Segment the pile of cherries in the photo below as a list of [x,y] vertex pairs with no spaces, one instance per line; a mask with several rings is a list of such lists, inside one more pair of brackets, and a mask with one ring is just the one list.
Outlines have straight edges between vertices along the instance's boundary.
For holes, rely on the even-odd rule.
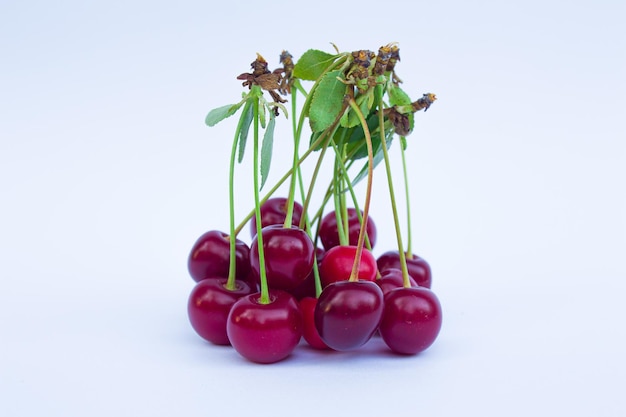
[[[243,109],[235,132],[230,165],[230,227],[228,233],[214,229],[201,235],[192,247],[188,259],[188,271],[196,283],[188,299],[188,314],[191,325],[198,335],[215,345],[230,345],[245,358],[255,363],[273,363],[287,358],[303,339],[314,349],[337,351],[358,349],[378,333],[392,352],[405,355],[417,354],[431,346],[439,334],[442,323],[441,305],[431,286],[431,268],[424,259],[412,253],[410,232],[406,251],[403,247],[393,189],[387,142],[395,135],[400,137],[402,153],[407,146],[405,138],[413,128],[414,112],[428,109],[436,97],[430,93],[413,102],[400,88],[394,65],[399,59],[399,48],[394,43],[379,47],[378,54],[367,50],[333,54],[309,49],[296,64],[285,50],[280,56],[281,67],[271,72],[261,55],[251,64],[252,72],[238,76],[250,90],[240,102],[211,110],[205,122],[211,126]],[[259,193],[268,174],[276,116],[286,111],[282,95],[291,94],[292,113],[297,113],[295,102],[301,92],[305,99],[300,118],[293,114],[294,158],[292,168],[283,178],[292,180],[287,198],[271,196],[280,183],[261,200]],[[398,243],[395,250],[386,251],[376,259],[373,253],[377,238],[376,226],[369,213],[375,156],[386,163],[389,193]],[[234,168],[237,151],[241,162],[250,125],[253,132],[255,209],[236,229],[234,225]],[[326,151],[335,155],[335,169],[322,206],[314,212],[310,207],[311,195]],[[319,158],[308,188],[303,185],[301,163],[309,155],[318,151]],[[308,150],[300,156],[299,147],[303,125],[308,119],[312,133]],[[354,185],[367,176],[367,186],[362,210],[354,191]],[[365,157],[368,161],[354,179],[347,174],[352,165]],[[251,244],[247,244],[237,236],[249,221]],[[303,205],[295,201],[296,182],[302,194]],[[307,93],[299,80],[314,81]],[[401,153],[406,186],[407,182],[405,155]],[[259,146],[261,129],[265,129],[263,147]],[[268,91],[274,101],[268,102],[262,97]],[[410,231],[410,210],[407,206],[407,224]],[[325,204],[332,200],[335,206],[329,211]]]
[[[267,304],[259,303],[260,271],[259,252],[255,237],[256,223],[252,221],[252,244],[250,248],[242,240],[236,239],[236,285],[231,289],[226,287],[230,261],[230,238],[228,234],[214,230],[204,233],[194,244],[188,259],[189,274],[197,282],[188,300],[188,313],[191,324],[198,335],[217,345],[231,345],[244,357],[254,362],[269,363],[280,361],[290,355],[303,337],[312,348],[342,351],[354,349],[363,345],[378,331],[389,349],[400,354],[413,354],[423,351],[435,341],[442,324],[441,306],[431,287],[431,268],[423,258],[410,254],[406,257],[411,287],[404,287],[399,251],[387,251],[376,259],[370,250],[364,248],[360,262],[358,281],[349,281],[357,246],[359,220],[355,209],[349,209],[350,245],[340,245],[335,214],[333,210],[322,219],[319,234],[323,248],[316,247],[307,233],[296,227],[284,228],[287,198],[270,198],[261,207],[264,256],[271,301]],[[372,218],[368,216],[367,231],[372,250],[376,242],[376,227]],[[316,261],[323,292],[316,298],[313,268]],[[296,203],[293,218],[294,225],[300,221],[302,206]]]

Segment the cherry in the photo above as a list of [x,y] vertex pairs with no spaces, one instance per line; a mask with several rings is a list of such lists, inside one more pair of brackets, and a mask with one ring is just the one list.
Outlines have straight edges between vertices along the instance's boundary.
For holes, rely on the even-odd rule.
[[235,290],[230,290],[226,288],[227,278],[207,278],[197,283],[194,287],[188,299],[188,315],[191,325],[198,335],[208,341],[218,345],[226,345],[230,344],[226,330],[227,317],[233,304],[241,297],[256,292],[247,283],[240,281],[235,281]]
[[[404,286],[404,282],[401,270],[396,268],[389,268],[381,273],[380,278],[376,279],[375,282],[381,289],[384,295],[393,289],[402,287]],[[411,287],[417,287],[418,285],[414,279],[409,275],[409,280]]]
[[312,347],[319,350],[325,350],[329,348],[321,338],[315,324],[314,314],[318,299],[314,297],[307,296],[299,300],[299,305],[303,315],[303,336],[307,343]]
[[[311,272],[315,261],[315,248],[307,233],[297,227],[285,228],[279,224],[264,227],[262,231],[263,247],[267,280],[269,288],[285,290],[292,290],[302,284]],[[260,266],[258,250],[258,241],[256,238],[252,244],[250,254],[251,267],[256,277],[260,277]]]
[[[286,218],[288,199],[281,197],[267,199],[260,207],[262,228],[271,225],[280,224],[284,224]],[[292,224],[297,226],[301,219],[303,209],[302,205],[294,201],[294,204],[292,216]],[[256,216],[251,218],[250,229],[251,237],[256,236],[257,232]]]
[[250,361],[260,363],[273,363],[284,359],[292,353],[302,337],[302,313],[295,298],[288,293],[280,290],[270,290],[269,296],[270,302],[266,304],[260,302],[260,293],[248,295],[241,298],[233,305],[227,319],[227,333],[232,345],[239,354]]
[[[324,216],[320,224],[319,236],[323,246],[327,250],[333,247],[340,245],[339,236],[337,228],[337,220],[335,211],[332,211]],[[349,245],[357,245],[360,228],[360,224],[356,209],[354,208],[348,208],[348,231]],[[375,224],[370,215],[368,217],[366,231],[372,248],[374,247],[376,240],[377,232]]]
[[[430,288],[432,283],[432,275],[430,265],[422,258],[416,255],[406,255],[406,262],[409,275],[414,278],[418,285],[423,287]],[[386,269],[393,268],[401,269],[401,264],[399,254],[397,250],[383,253],[377,260],[377,265],[381,275]]]
[[[228,277],[230,264],[230,236],[222,231],[212,230],[205,233],[198,238],[191,250],[188,259],[188,269],[192,278],[197,282],[210,277]],[[250,271],[249,254],[249,247],[242,241],[236,238],[236,278],[245,280]]]
[[384,296],[384,313],[379,329],[382,339],[392,351],[402,354],[416,354],[428,348],[435,340],[439,333],[442,323],[442,313],[440,303],[434,292],[424,287],[413,287],[409,288],[397,288],[390,291]]
[[[320,279],[323,287],[335,282],[348,280],[352,271],[357,249],[357,246],[335,246],[326,252],[319,267]],[[377,270],[376,259],[370,251],[364,248],[361,257],[359,266],[358,277],[361,280],[366,280],[371,281],[375,279]]]
[[382,290],[372,281],[340,281],[331,284],[324,288],[318,300],[315,310],[315,324],[321,338],[330,348],[341,351],[352,349],[362,346],[370,339],[377,329],[382,317],[384,304]]

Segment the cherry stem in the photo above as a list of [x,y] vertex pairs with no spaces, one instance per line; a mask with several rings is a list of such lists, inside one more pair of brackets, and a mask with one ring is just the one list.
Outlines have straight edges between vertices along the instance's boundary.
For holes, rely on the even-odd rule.
[[238,144],[238,140],[243,124],[245,116],[251,104],[248,100],[245,105],[236,129],[231,151],[229,171],[229,247],[230,251],[229,258],[229,272],[227,281],[225,288],[232,291],[236,290],[236,285],[235,281],[236,277],[236,244],[235,221],[234,185],[234,172],[235,162]]
[[403,171],[405,193],[406,205],[406,212],[407,234],[407,244],[406,255],[409,260],[413,257],[412,250],[412,235],[411,218],[410,197],[408,181],[407,167],[405,153],[405,144],[406,138],[401,136],[401,144],[400,148]]
[[299,158],[298,153],[300,141],[300,135],[297,127],[295,115],[296,115],[296,90],[294,89],[291,94],[292,116],[292,128],[294,136],[294,143],[293,160],[291,172],[291,178],[288,195],[287,209],[286,216],[283,227],[286,228],[291,228],[292,224],[292,219],[294,206],[296,179],[295,173],[298,171],[299,165]]
[[389,192],[396,235],[403,280],[403,287],[410,287],[410,284],[408,271],[402,239],[398,213],[396,205],[395,195],[392,178],[392,175],[384,128],[384,117],[382,95],[379,95],[378,100],[378,109],[380,132],[380,136],[382,147],[386,171]]
[[[363,211],[363,220],[360,226],[359,234],[354,262],[350,276],[349,281],[353,282],[358,280],[358,273],[365,240],[366,230],[366,226],[368,218],[372,187],[374,161],[373,160],[373,148],[370,133],[365,118],[356,102],[355,103],[354,97],[350,97],[349,104],[358,117],[363,129],[367,147],[368,155],[368,172],[365,199]],[[383,148],[385,147],[383,143]]]
[[261,292],[259,302],[262,304],[269,304],[270,300],[266,274],[263,241],[262,234],[261,213],[260,209],[261,205],[259,198],[259,99],[256,95],[253,100],[254,137],[253,177],[254,185],[255,214],[256,216],[257,242],[259,261]]

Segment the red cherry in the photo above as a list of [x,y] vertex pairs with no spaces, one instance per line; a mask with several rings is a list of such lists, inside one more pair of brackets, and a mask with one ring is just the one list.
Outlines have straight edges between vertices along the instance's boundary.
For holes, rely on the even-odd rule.
[[312,347],[319,350],[325,350],[329,348],[321,338],[315,326],[314,313],[318,299],[314,297],[304,297],[298,302],[303,315],[303,336],[307,343]]
[[[228,277],[230,266],[230,238],[228,234],[216,230],[212,230],[205,233],[197,239],[190,252],[188,259],[188,269],[192,278],[197,282],[210,277]],[[250,271],[249,254],[249,247],[242,241],[236,238],[236,278],[245,280]]]
[[259,293],[242,297],[233,305],[227,319],[227,334],[232,345],[239,354],[250,361],[260,363],[273,363],[284,359],[292,353],[302,337],[302,314],[295,298],[286,292],[278,290],[270,290],[270,304],[261,304]]
[[382,317],[384,304],[382,290],[374,283],[370,281],[339,281],[331,284],[324,288],[318,300],[315,310],[315,324],[321,338],[330,348],[341,351],[357,348],[363,345],[370,339],[377,329]]
[[[336,211],[332,211],[324,216],[320,224],[319,236],[323,246],[327,250],[333,247],[340,245],[339,236],[337,226]],[[357,246],[360,229],[360,224],[356,209],[354,208],[348,208],[348,231],[349,245]],[[366,230],[372,249],[376,242],[377,232],[375,224],[371,216],[368,216]]]
[[[414,254],[409,257],[407,254],[406,258],[406,262],[409,275],[414,278],[418,285],[423,287],[430,288],[432,283],[432,275],[430,265],[422,258]],[[379,270],[381,274],[387,269],[392,268],[401,269],[401,265],[400,260],[399,253],[397,250],[383,253],[377,260],[378,271]]]
[[[292,290],[288,291],[297,299],[300,300],[306,297],[316,297],[315,280],[314,271],[311,272],[305,279],[302,284],[301,284]],[[318,267],[319,269],[319,264],[324,255],[324,250],[320,248],[316,248],[316,259],[318,263]]]
[[[390,268],[381,273],[380,278],[376,279],[375,283],[380,287],[384,294],[396,288],[400,288],[404,286],[404,282],[401,269]],[[409,280],[411,287],[417,287],[418,285],[414,279],[409,275]]]
[[[277,197],[275,198],[271,198],[261,205],[260,209],[261,215],[261,222],[262,228],[271,225],[280,224],[284,224],[286,218],[288,199],[281,197]],[[298,226],[301,219],[303,209],[302,205],[294,201],[294,205],[292,215],[292,225]],[[250,229],[251,237],[255,237],[257,233],[256,220],[256,216],[251,218]]]
[[[326,252],[320,264],[319,271],[322,288],[334,282],[349,280],[356,254],[357,246],[335,246]],[[371,281],[375,279],[377,270],[376,260],[371,252],[364,248],[360,260],[358,276],[359,280],[366,280]]]
[[416,354],[428,348],[436,339],[440,331],[442,323],[442,312],[439,300],[432,291],[424,287],[413,287],[409,288],[397,288],[387,293],[384,298],[384,313],[379,329],[381,337],[392,351],[402,354]]
[[[302,284],[311,272],[315,258],[315,248],[307,233],[297,227],[285,228],[280,224],[267,226],[262,229],[262,236],[267,280],[269,288],[290,291]],[[252,244],[250,254],[251,267],[258,281],[260,276],[260,267],[258,249],[258,240],[255,239]]]
[[237,280],[235,284],[236,288],[233,290],[228,290],[225,286],[227,282],[227,278],[207,278],[197,283],[194,287],[188,299],[188,316],[191,324],[196,333],[206,340],[218,345],[226,345],[230,344],[226,331],[227,318],[233,304],[241,297],[255,292],[247,283]]

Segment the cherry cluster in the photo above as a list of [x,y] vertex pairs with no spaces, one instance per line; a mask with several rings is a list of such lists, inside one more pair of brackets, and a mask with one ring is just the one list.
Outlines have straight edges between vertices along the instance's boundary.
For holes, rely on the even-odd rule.
[[[394,66],[399,57],[397,44],[380,47],[378,55],[370,51],[330,54],[310,49],[295,65],[286,50],[280,56],[283,67],[273,71],[267,70],[267,63],[259,54],[251,66],[254,71],[238,76],[251,91],[240,103],[216,109],[207,115],[207,124],[212,125],[235,113],[240,107],[244,108],[235,136],[231,158],[230,192],[231,223],[229,232],[211,230],[201,235],[191,249],[188,260],[188,271],[196,283],[188,299],[188,314],[191,325],[199,336],[216,345],[232,345],[237,352],[252,362],[273,363],[287,358],[303,339],[314,349],[345,351],[361,347],[377,333],[392,352],[407,355],[419,353],[432,345],[439,333],[442,322],[441,304],[431,288],[431,268],[425,260],[411,252],[410,235],[407,251],[403,246],[391,178],[387,141],[395,134],[403,139],[412,129],[414,112],[428,108],[434,99],[432,93],[413,103],[399,88]],[[277,93],[290,94],[293,105],[299,92],[304,92],[301,80],[315,81],[303,106],[301,121],[308,118],[312,132],[309,149],[302,156],[298,153],[301,125],[294,127],[294,165],[283,179],[292,179],[288,197],[272,197],[273,190],[261,200],[258,172],[266,175],[269,165],[265,143],[265,165],[258,165],[260,125],[266,129],[264,139],[271,143],[275,118],[285,102]],[[398,245],[376,258],[373,253],[377,240],[377,228],[369,212],[375,155],[385,162]],[[233,168],[237,146],[242,154],[247,134],[246,123],[254,125],[254,172],[255,208],[239,227],[234,227]],[[300,163],[312,152],[321,151],[316,171],[328,148],[335,153],[335,171],[321,208],[310,211],[310,197],[318,175],[315,171],[307,190],[302,189],[303,205],[295,201],[296,177],[302,178]],[[363,178],[367,178],[365,201],[361,210],[353,186]],[[365,165],[355,180],[348,175],[348,168],[360,158],[367,158]],[[236,237],[247,222],[250,226],[251,245]],[[275,102],[267,103],[262,97],[262,90],[269,91]],[[331,210],[325,209],[325,204],[332,199],[336,206]],[[269,110],[270,124],[265,119],[263,108]],[[352,206],[348,201],[347,194],[352,196]]]

